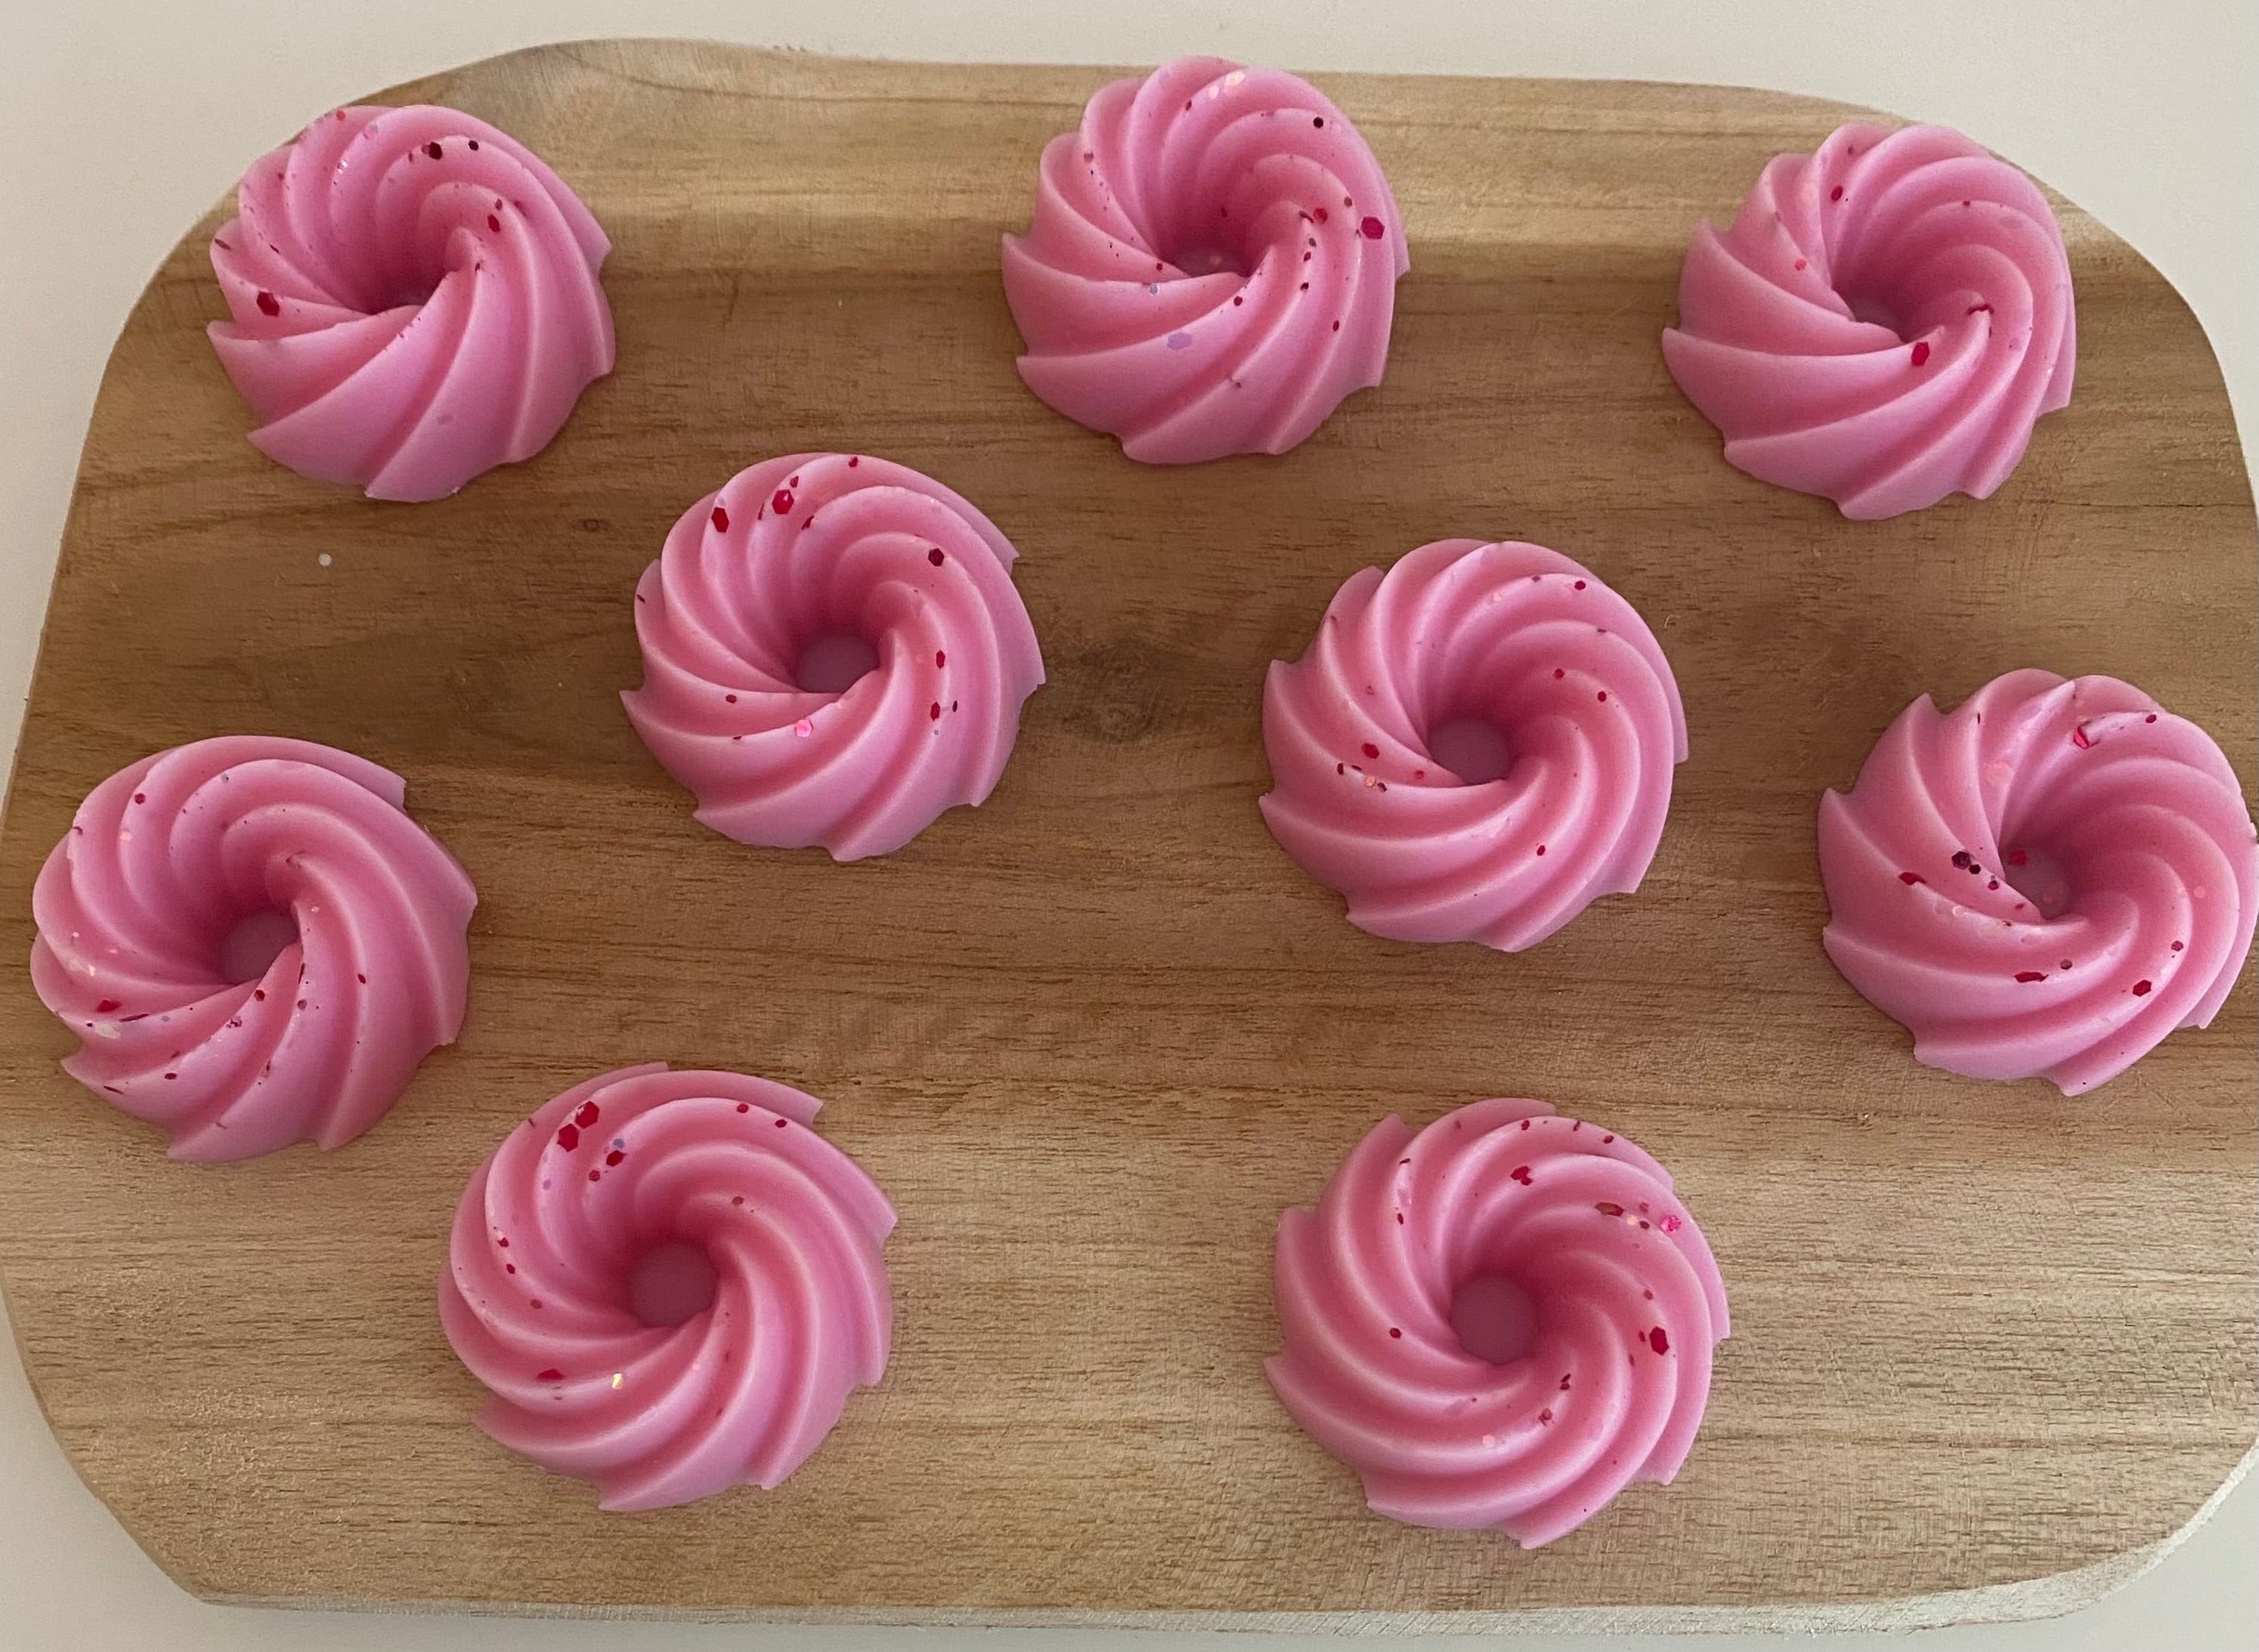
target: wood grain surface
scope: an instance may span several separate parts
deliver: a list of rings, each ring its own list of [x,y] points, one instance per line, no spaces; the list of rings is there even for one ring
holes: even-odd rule
[[[1824,960],[1814,808],[1915,694],[1952,701],[2011,666],[2122,674],[2211,729],[2248,775],[2255,741],[2255,519],[2219,369],[2190,310],[2139,255],[2065,205],[2082,332],[2077,392],[1998,495],[1871,525],[1731,471],[1658,357],[1690,231],[1731,209],[1768,155],[1811,145],[1851,110],[1775,94],[1638,84],[1322,76],[1388,168],[1413,240],[1388,374],[1289,456],[1147,469],[1025,394],[997,270],[999,232],[1024,224],[1041,143],[1071,124],[1101,70],[864,64],[697,44],[618,43],[534,50],[381,95],[474,110],[548,157],[608,226],[620,360],[547,452],[432,505],[380,505],[265,462],[201,329],[223,311],[204,252],[221,207],[181,241],[125,324],[87,438],[0,847],[0,954],[25,957],[34,871],[94,782],[151,749],[227,731],[301,735],[381,760],[479,882],[469,1022],[379,1129],[340,1151],[194,1168],[56,1070],[70,1043],[12,964],[0,986],[0,1269],[31,1381],[79,1472],[173,1577],[211,1599],[852,1619],[1423,1627],[1894,1623],[2063,1609],[2135,1570],[2188,1524],[2251,1447],[2259,1388],[2254,990],[2089,1099],[1930,1072]],[[627,1518],[487,1442],[433,1309],[448,1216],[467,1174],[524,1113],[581,1076],[652,1057],[769,1074],[826,1099],[823,1126],[896,1200],[894,1362],[787,1486]],[[1638,1488],[1550,1550],[1391,1524],[1286,1416],[1265,1386],[1272,1226],[1389,1109],[1416,1123],[1488,1094],[1536,1095],[1636,1138],[1671,1166],[1725,1266],[1735,1313],[1704,1430],[1677,1485]],[[1693,744],[1650,879],[1524,956],[1383,943],[1355,931],[1263,830],[1259,693],[1265,662],[1300,651],[1346,574],[1449,535],[1533,538],[1588,562],[1647,615],[1678,672]],[[684,504],[759,457],[836,446],[902,459],[970,495],[1008,533],[1050,668],[998,793],[878,864],[745,849],[704,830],[628,727],[615,695],[638,679],[631,590]]]

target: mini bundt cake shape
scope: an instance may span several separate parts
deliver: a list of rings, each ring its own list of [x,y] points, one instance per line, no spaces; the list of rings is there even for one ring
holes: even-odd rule
[[[837,1423],[852,1390],[880,1382],[888,1358],[893,1306],[881,1250],[895,1214],[867,1173],[811,1129],[820,1103],[783,1085],[730,1072],[669,1070],[660,1064],[620,1069],[567,1089],[508,1136],[472,1177],[457,1209],[438,1300],[444,1330],[460,1359],[493,1395],[479,1423],[493,1439],[551,1470],[594,1483],[605,1510],[644,1510],[687,1503],[743,1484],[773,1489],[802,1463]]]
[[[998,784],[1015,738],[1022,704],[1044,678],[1036,633],[1010,577],[1015,551],[986,516],[950,489],[908,467],[861,455],[809,454],[777,459],[747,469],[682,516],[637,587],[635,616],[646,677],[622,698],[638,734],[664,766],[698,798],[697,820],[740,843],[786,848],[821,844],[841,861],[894,852],[951,806],[980,804]]]
[[[455,1039],[464,1015],[468,972],[467,927],[477,898],[470,879],[447,851],[403,812],[404,782],[372,762],[309,742],[250,736],[206,739],[142,759],[102,782],[78,808],[72,828],[48,857],[35,884],[32,976],[41,1000],[82,1041],[64,1069],[96,1094],[170,1133],[174,1157],[204,1160],[249,1158],[304,1138],[332,1149],[368,1130],[397,1100],[425,1054]]]
[[[1659,644],[1632,606],[1578,563],[1539,545],[1459,539],[1425,545],[1383,573],[1367,567],[1343,585],[1301,659],[1271,665],[1264,697],[1264,740],[1274,785],[1259,803],[1272,836],[1312,877],[1347,897],[1349,921],[1375,936],[1413,942],[1471,941],[1516,951],[1551,936],[1600,894],[1635,891],[1656,852],[1669,808],[1674,766],[1687,755],[1685,723],[1675,680]]]
[[[1965,1076],[1989,1079],[2047,1078],[2068,1095],[2084,1093],[2122,1072],[2177,1029],[2207,1025],[2227,998],[2250,950],[2259,907],[2259,844],[2234,770],[2209,735],[2128,684],[2101,675],[2067,680],[2043,670],[2020,670],[1992,680],[1948,716],[1922,695],[1893,722],[1866,759],[1850,792],[1825,794],[1819,812],[1819,859],[1832,915],[1822,936],[1828,954],[1854,987],[1913,1034],[1918,1061]]]
[[[1726,233],[1702,224],[1691,245],[1680,281],[1678,326],[1662,335],[1665,360],[1685,394],[1724,437],[1727,461],[1758,479],[1833,499],[1846,517],[1872,520],[1925,508],[1957,491],[1985,499],[2015,469],[2039,417],[2069,404],[2075,369],[2076,327],[2071,278],[2060,226],[2042,193],[2025,174],[1958,132],[1933,125],[1890,132],[1863,123],[1839,128],[1812,155],[1784,154],[1769,163]]]
[[[1284,1349],[1265,1367],[1285,1407],[1322,1448],[1358,1473],[1373,1511],[1411,1525],[1500,1528],[1525,1548],[1546,1544],[1580,1526],[1633,1480],[1669,1483],[1686,1459],[1707,1404],[1714,1348],[1730,1330],[1724,1283],[1707,1243],[1661,1165],[1629,1141],[1536,1101],[1498,1099],[1462,1107],[1415,1134],[1393,1115],[1372,1127],[1328,1185],[1315,1211],[1288,1209],[1278,1228],[1274,1285]]]
[[[1006,296],[1027,345],[1019,370],[1036,395],[1072,419],[1117,437],[1131,459],[1188,464],[1239,452],[1283,453],[1308,437],[1348,394],[1381,381],[1392,327],[1394,283],[1410,267],[1402,221],[1388,184],[1365,140],[1329,100],[1295,75],[1190,56],[1101,89],[1087,105],[1079,131],[1056,136],[1043,151],[1031,228],[1003,241]]]
[[[489,467],[531,458],[559,432],[584,388],[614,365],[612,317],[597,275],[610,244],[588,209],[547,166],[512,139],[473,117],[445,108],[354,106],[315,121],[295,142],[255,161],[238,186],[238,213],[213,239],[210,259],[232,317],[208,330],[224,367],[260,423],[250,439],[272,459],[311,479],[356,485],[377,499],[424,502],[451,495]]]

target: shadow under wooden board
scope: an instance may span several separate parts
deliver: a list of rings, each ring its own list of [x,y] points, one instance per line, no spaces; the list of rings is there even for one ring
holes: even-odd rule
[[[853,63],[708,45],[635,42],[541,48],[381,94],[474,110],[548,157],[607,225],[620,360],[547,452],[435,504],[381,505],[265,462],[201,330],[223,311],[205,253],[219,207],[178,245],[125,324],[93,414],[0,849],[0,953],[24,958],[36,866],[97,780],[152,749],[225,731],[301,735],[381,760],[479,882],[469,1022],[380,1127],[341,1150],[190,1167],[56,1070],[70,1043],[12,966],[0,986],[0,1128],[10,1150],[0,1258],[23,1357],[53,1430],[89,1485],[174,1577],[211,1599],[873,1620],[1407,1628],[1904,1624],[2064,1610],[2132,1576],[2187,1527],[2251,1447],[2257,1381],[2254,991],[2087,1099],[1932,1072],[1825,962],[1813,812],[1915,694],[1951,702],[2012,666],[2122,674],[2202,723],[2246,765],[2255,744],[2255,519],[2220,373],[2195,319],[2158,273],[2086,215],[2062,207],[2080,303],[2079,383],[1999,494],[1871,525],[1730,471],[1658,356],[1689,232],[1731,210],[1767,156],[1809,146],[1852,110],[1803,98],[1705,87],[1322,75],[1391,174],[1412,239],[1388,375],[1288,456],[1151,469],[1043,408],[1018,384],[996,242],[1026,220],[1037,151],[1107,75],[1096,69]],[[788,1485],[630,1518],[487,1442],[433,1309],[449,1215],[466,1176],[526,1111],[579,1077],[652,1057],[773,1075],[825,1098],[823,1126],[897,1201],[894,1364]],[[1701,1436],[1675,1485],[1637,1488],[1548,1550],[1385,1521],[1267,1390],[1272,1227],[1388,1110],[1417,1122],[1489,1094],[1537,1095],[1646,1143],[1672,1168],[1724,1264],[1735,1314]],[[1345,575],[1449,535],[1534,538],[1589,563],[1642,609],[1673,659],[1692,732],[1668,831],[1648,881],[1522,956],[1375,941],[1277,850],[1258,818],[1263,668],[1301,650]],[[965,492],[1007,531],[1050,667],[999,792],[875,864],[745,849],[704,830],[630,730],[615,694],[638,679],[631,591],[681,509],[754,459],[834,447],[894,457]]]

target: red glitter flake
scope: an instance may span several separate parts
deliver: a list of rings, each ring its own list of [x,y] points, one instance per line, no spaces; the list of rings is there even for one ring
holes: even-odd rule
[[[944,668],[946,665],[946,655],[945,651],[937,650],[935,656],[935,662],[937,668]]]
[[[780,488],[775,492],[771,502],[771,507],[776,514],[782,516],[787,515],[794,509],[795,496],[788,489]]]
[[[1913,345],[1910,358],[1911,365],[1915,367],[1920,367],[1925,365],[1931,354],[1931,348],[1927,341],[1919,341]]]
[[[2170,943],[2170,950],[2177,953],[2184,950],[2184,942],[2177,940]]]
[[[789,1122],[787,1119],[780,1117],[774,1120],[774,1127],[780,1129],[787,1128]]]
[[[942,715],[942,709],[938,701],[934,701],[930,704],[930,720],[937,721]]]
[[[1839,201],[1842,198],[1844,192],[1843,187],[1840,184],[1834,187],[1830,191],[1830,201]]]
[[[1662,1232],[1667,1235],[1674,1233],[1683,1225],[1681,1218],[1674,1214],[1666,1214],[1660,1218],[1658,1224]]]
[[[2074,727],[2070,737],[2072,744],[2080,750],[2089,749],[2092,743],[2085,732],[2084,723]]]
[[[1513,1168],[1509,1172],[1510,1178],[1525,1186],[1531,1186],[1531,1166],[1525,1164]]]
[[[1389,1335],[1393,1339],[1400,1339],[1402,1335],[1401,1328],[1391,1326],[1389,1329]]]
[[[499,232],[502,226],[498,216],[492,214],[488,214],[487,220],[490,231]]]
[[[443,158],[443,149],[440,143],[435,140],[425,145],[425,152],[430,158],[436,160]]]
[[[1377,217],[1366,216],[1362,220],[1359,226],[1361,234],[1367,239],[1377,240],[1381,239],[1385,232],[1385,226]]]
[[[1665,1329],[1658,1325],[1651,1328],[1646,1339],[1653,1351],[1658,1356],[1666,1354],[1669,1350],[1669,1342]]]
[[[2028,984],[2043,981],[2046,978],[2042,972],[2025,971],[2015,973],[2014,979],[2020,983]]]
[[[1535,855],[1541,858],[1547,853],[1547,845],[1541,844],[1536,846]]]
[[[590,1169],[588,1172],[588,1178],[592,1184],[600,1181],[602,1174],[602,1171],[598,1169]]]
[[[849,468],[857,467],[859,464],[859,456],[850,456],[846,461]]]
[[[2012,849],[2007,851],[2006,858],[2009,865],[2014,866],[2022,866],[2027,864],[2027,854],[2023,849]]]
[[[945,559],[944,552],[938,546],[929,551],[928,559],[930,565],[937,567],[942,566]]]
[[[624,1156],[622,1150],[615,1150],[607,1153],[604,1162],[607,1166],[615,1166],[623,1162]]]
[[[1361,749],[1365,756],[1369,759],[1377,758],[1380,753],[1377,744],[1368,742],[1362,744]]]
[[[2157,720],[2156,714],[2146,714],[2144,720],[2145,723],[2155,723]]]
[[[591,1100],[583,1104],[576,1110],[573,1121],[583,1129],[592,1128],[600,1119],[600,1110],[597,1104]]]
[[[1316,222],[1322,224],[1329,222],[1329,213],[1327,208],[1321,206],[1314,209],[1314,217]]]
[[[2137,996],[2147,995],[2152,989],[2152,982],[2145,979],[2136,981],[2131,989],[2133,995]]]
[[[745,1114],[750,1112],[750,1104],[742,1102],[737,1105],[737,1113]]]
[[[723,505],[717,503],[712,510],[710,519],[715,531],[724,532],[728,530],[730,519],[726,509]]]
[[[537,1380],[548,1382],[563,1380],[564,1374],[557,1368],[552,1367],[537,1373]]]
[[[1580,591],[1587,588],[1587,582],[1582,579],[1573,581],[1573,588]]]
[[[1614,1134],[1610,1133],[1603,1135],[1602,1141],[1603,1145],[1612,1143],[1615,1139]]]
[[[568,1122],[559,1127],[555,1138],[560,1148],[568,1152],[576,1150],[580,1138],[580,1130],[573,1124]]]
[[[96,1014],[107,1014],[115,1011],[122,1007],[121,1001],[112,998],[105,998],[98,1002],[96,1008]]]
[[[1799,259],[1794,261],[1793,267],[1796,271],[1802,272],[1807,268],[1807,260]]]
[[[261,289],[256,296],[256,305],[261,312],[269,317],[278,316],[280,310],[279,301],[272,291]]]
[[[1903,871],[1899,874],[1901,883],[1910,886],[1924,884],[1927,880],[1920,874],[1911,871]]]
[[[1597,692],[1597,700],[1600,702],[1606,702],[1608,698],[1607,691],[1601,690]]]
[[[1537,1419],[1541,1426],[1549,1425],[1553,1419],[1553,1413],[1550,1407],[1542,1408]]]

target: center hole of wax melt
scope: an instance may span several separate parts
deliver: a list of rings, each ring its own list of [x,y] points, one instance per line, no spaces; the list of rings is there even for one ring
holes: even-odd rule
[[[1245,260],[1236,248],[1220,246],[1189,247],[1168,260],[1189,276],[1201,276],[1224,272],[1244,278],[1249,274]]]
[[[2042,848],[2028,844],[2003,844],[2001,853],[2004,864],[1999,869],[1999,876],[2037,910],[2042,918],[2051,920],[2060,915],[2072,905],[2072,890],[2067,867],[2057,857]]]
[[[1429,754],[1468,785],[1482,784],[1503,777],[1513,765],[1513,754],[1507,738],[1490,721],[1474,716],[1452,718],[1431,730],[1429,740]]]
[[[839,695],[880,665],[876,650],[861,637],[842,633],[819,637],[802,651],[795,667],[795,680],[804,692]]]
[[[1480,1275],[1465,1281],[1455,1292],[1449,1309],[1451,1326],[1464,1349],[1473,1356],[1501,1366],[1527,1356],[1534,1349],[1536,1328],[1536,1307],[1527,1291],[1504,1276]]]
[[[230,983],[239,984],[260,979],[281,951],[299,938],[296,921],[287,910],[262,908],[239,919],[221,939],[217,951],[218,967]]]
[[[718,1275],[702,1246],[674,1240],[654,1247],[638,1259],[631,1271],[628,1283],[629,1304],[637,1320],[648,1328],[676,1328],[712,1305]]]
[[[1885,328],[1904,338],[1905,335],[1901,317],[1895,307],[1880,298],[1863,292],[1839,293],[1856,320]]]

